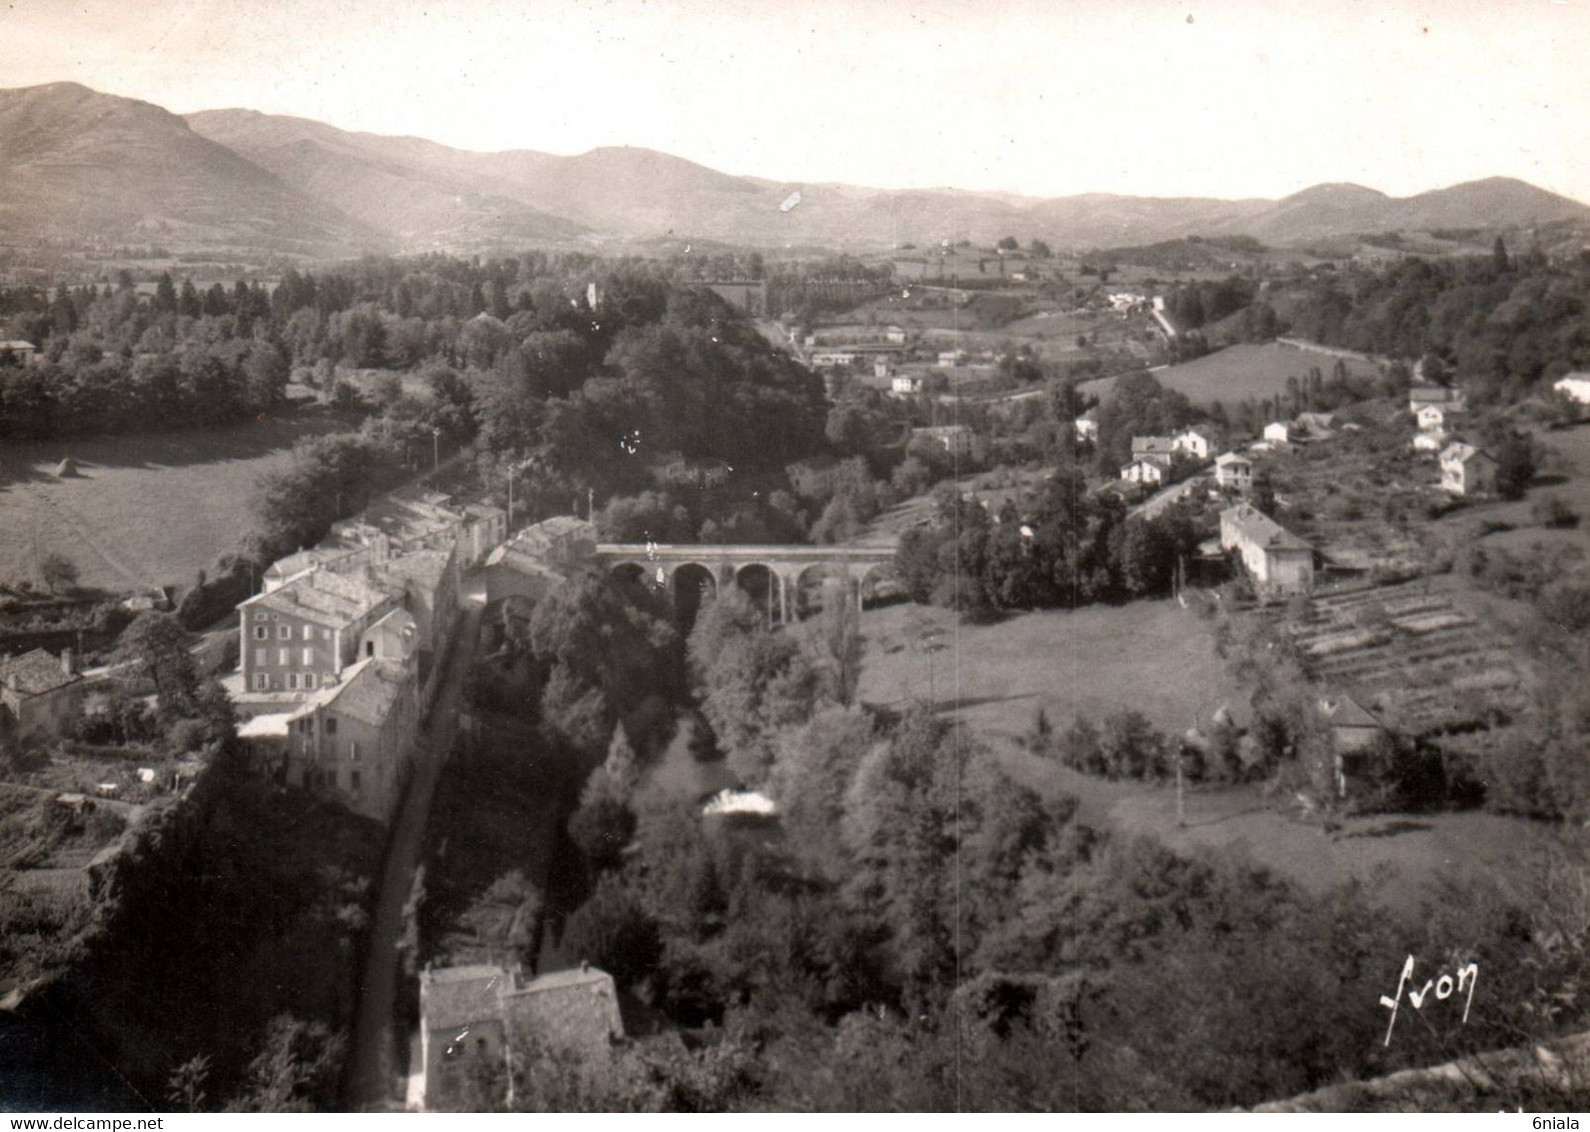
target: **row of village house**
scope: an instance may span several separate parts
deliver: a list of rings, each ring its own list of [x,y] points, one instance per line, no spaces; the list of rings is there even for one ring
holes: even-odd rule
[[[1415,386],[1409,392],[1409,408],[1419,426],[1412,443],[1415,451],[1438,453],[1442,489],[1454,495],[1476,496],[1494,493],[1497,466],[1494,457],[1483,449],[1458,439],[1449,431],[1466,409],[1461,391],[1441,386]],[[1213,431],[1204,426],[1191,426],[1173,437],[1133,436],[1130,461],[1120,469],[1121,481],[1146,486],[1162,486],[1178,457],[1192,463],[1207,460],[1216,442]],[[1290,422],[1267,423],[1260,439],[1248,446],[1253,452],[1282,450],[1299,441],[1324,439],[1330,436],[1335,421],[1331,413],[1303,412]],[[1245,493],[1252,485],[1253,463],[1245,456],[1232,450],[1215,458],[1216,486]],[[1098,436],[1097,411],[1091,410],[1074,421],[1078,440],[1095,443]],[[1582,399],[1569,390],[1582,388],[1583,402],[1590,405],[1590,375],[1579,379],[1572,375],[1557,383],[1557,387],[1575,400]]]
[[[458,616],[460,571],[480,564],[506,537],[506,513],[494,506],[455,506],[445,494],[416,492],[385,496],[358,518],[338,522],[323,543],[275,562],[265,573],[263,591],[239,605],[240,669],[227,681],[240,722],[239,729],[261,769],[280,780],[330,797],[367,816],[386,821],[395,806],[414,761],[420,719],[437,683]]]

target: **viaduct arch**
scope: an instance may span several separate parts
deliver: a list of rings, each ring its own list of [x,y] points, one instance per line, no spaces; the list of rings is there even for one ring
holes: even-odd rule
[[[843,584],[846,601],[854,600],[858,611],[863,608],[868,588],[877,578],[893,570],[895,547],[891,544],[860,546],[768,545],[682,545],[647,543],[598,543],[595,557],[613,572],[637,573],[677,599],[679,585],[699,585],[715,594],[752,576],[752,567],[767,571],[766,598],[770,622],[791,623],[798,615],[803,584],[809,588],[813,578],[821,572],[833,584]]]

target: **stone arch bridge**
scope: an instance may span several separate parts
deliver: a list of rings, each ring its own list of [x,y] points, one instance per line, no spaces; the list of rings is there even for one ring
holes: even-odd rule
[[[737,583],[750,590],[747,579],[766,582],[756,588],[765,591],[770,620],[787,624],[798,618],[813,586],[844,587],[846,602],[853,598],[859,611],[880,580],[893,574],[896,547],[892,544],[861,546],[773,545],[698,545],[598,543],[595,556],[614,573],[628,573],[654,583],[677,601],[685,586],[697,585],[702,596],[715,595],[721,587]]]

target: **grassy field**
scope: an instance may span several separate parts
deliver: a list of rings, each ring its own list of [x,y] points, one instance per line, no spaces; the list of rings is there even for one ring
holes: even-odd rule
[[[1303,351],[1273,343],[1235,345],[1187,363],[1155,371],[1155,376],[1164,386],[1180,391],[1196,403],[1208,405],[1218,401],[1230,406],[1251,397],[1262,399],[1287,391],[1287,377],[1305,378],[1312,367],[1318,367],[1328,378],[1336,361],[1330,356]],[[1107,399],[1116,379],[1107,378],[1081,384],[1080,391]],[[1346,363],[1350,373],[1371,377],[1377,373],[1376,367],[1368,363],[1350,360]]]
[[[1159,727],[1179,734],[1226,703],[1243,715],[1240,690],[1226,675],[1205,625],[1192,613],[1169,601],[1142,601],[1123,606],[1031,613],[991,626],[959,625],[947,610],[903,604],[867,612],[862,622],[867,644],[859,695],[866,702],[899,707],[913,699],[934,697],[981,733],[1015,737],[1028,731],[1040,706],[1057,726],[1079,712],[1095,719],[1128,706],[1141,711]],[[926,654],[919,643],[924,627],[937,628],[942,651]]]
[[[60,552],[78,567],[80,585],[117,591],[143,586],[190,583],[197,569],[209,567],[218,555],[234,549],[249,531],[249,501],[262,474],[285,465],[290,447],[297,439],[346,427],[330,416],[311,412],[223,429],[120,438],[95,438],[9,444],[0,451],[0,582],[37,581],[34,556]],[[68,454],[76,461],[79,475],[58,480],[55,465]]]

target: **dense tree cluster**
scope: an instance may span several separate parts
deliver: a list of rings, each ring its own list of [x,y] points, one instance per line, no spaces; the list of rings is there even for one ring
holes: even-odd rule
[[[901,579],[914,601],[946,605],[975,617],[1019,610],[1076,606],[1161,593],[1169,590],[1179,560],[1197,548],[1201,529],[1184,507],[1168,507],[1152,518],[1129,517],[1120,496],[1108,493],[1089,494],[1082,472],[1073,466],[1056,470],[1026,513],[1007,503],[997,515],[953,490],[941,489],[937,522],[906,531],[895,559]]]
[[[1482,886],[1440,894],[1420,916],[1380,915],[1355,885],[1309,895],[1241,858],[1206,852],[1180,857],[1150,841],[1108,836],[1081,823],[1072,799],[1045,801],[1007,775],[1000,755],[924,707],[887,717],[799,690],[794,648],[737,603],[698,630],[697,691],[747,726],[718,735],[737,766],[755,766],[779,810],[777,835],[767,819],[700,816],[696,797],[638,772],[620,743],[593,780],[576,824],[598,876],[588,899],[569,919],[565,941],[702,1042],[636,1042],[616,1055],[612,1074],[575,1079],[549,1050],[516,1066],[516,1106],[621,1109],[1086,1109],[1223,1107],[1290,1095],[1350,1075],[1371,1075],[1574,1025],[1585,1006],[1556,1007],[1540,969],[1566,976],[1580,955],[1549,929],[1580,897],[1550,868],[1520,881],[1528,897]],[[1385,1047],[1385,1014],[1361,1007],[1393,991],[1403,956],[1479,960],[1498,980],[1468,1018],[1430,1012]],[[1108,722],[1095,743],[1140,774],[1162,773],[1168,744],[1139,716]],[[501,1104],[497,1081],[473,1103]],[[1586,849],[1576,842],[1555,858],[1559,867]]]
[[[1590,333],[1584,317],[1590,295],[1590,272],[1583,263],[1549,263],[1537,251],[1508,258],[1504,247],[1500,255],[1431,260],[1409,257],[1382,269],[1357,268],[1314,275],[1285,309],[1293,333],[1319,341],[1397,358],[1414,359],[1434,353],[1455,382],[1466,387],[1477,402],[1509,404],[1538,391],[1563,373],[1590,364]]]

